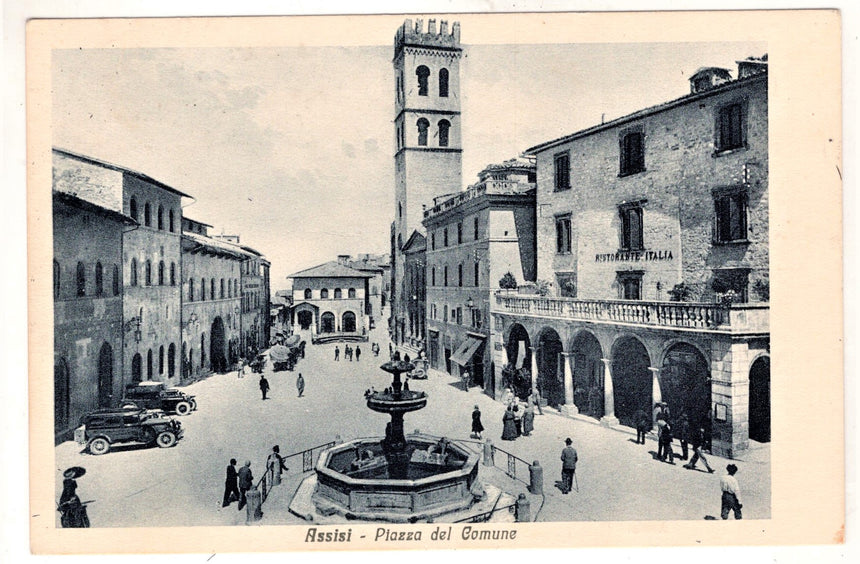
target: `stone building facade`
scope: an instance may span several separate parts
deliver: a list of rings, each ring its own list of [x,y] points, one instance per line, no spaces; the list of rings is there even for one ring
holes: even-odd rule
[[[368,282],[368,308],[367,313],[369,326],[374,327],[384,318],[384,308],[389,304],[388,299],[390,276],[390,260],[387,254],[374,254],[362,253],[353,257],[349,255],[339,255],[338,262],[353,269],[372,275]]]
[[[531,161],[514,159],[500,164],[489,165],[479,175],[479,182],[462,192],[441,201],[424,212],[424,225],[427,233],[426,250],[426,350],[431,367],[455,375],[470,374],[471,382],[495,397],[498,391],[490,345],[490,300],[504,274],[511,273],[519,282],[535,280],[535,164]]]
[[[369,319],[366,314],[369,304],[369,280],[374,277],[367,273],[350,268],[336,261],[332,261],[292,274],[288,278],[292,279],[293,297],[292,319],[294,332],[310,332],[312,342],[326,342],[342,340],[357,341],[366,341],[369,328]]]
[[[527,394],[522,377],[526,373],[548,402],[566,412],[587,414],[610,424],[632,425],[639,409],[649,413],[655,401],[665,401],[676,416],[685,413],[693,425],[705,428],[717,453],[733,456],[747,448],[749,439],[767,441],[770,437],[768,198],[768,90],[766,58],[740,61],[736,80],[726,69],[702,68],[690,79],[690,94],[526,150],[537,158],[537,258],[540,295],[496,295],[493,306],[496,374]]]
[[[100,407],[109,407],[121,396],[123,383],[122,358],[123,343],[122,278],[122,233],[137,226],[131,218],[107,207],[98,194],[76,189],[75,180],[80,180],[80,168],[54,167],[55,177],[53,199],[53,233],[54,251],[53,274],[54,324],[54,379],[55,437],[58,442],[68,439],[84,414]],[[114,175],[116,184],[121,183],[121,177]]]
[[[241,268],[252,256],[236,245],[208,236],[208,225],[183,217],[182,252],[182,285],[183,301],[181,325],[183,340],[181,355],[183,380],[196,379],[214,372],[225,372],[244,352],[242,345],[242,312]]]
[[[401,249],[404,259],[404,274],[401,281],[399,291],[405,302],[406,317],[400,332],[403,337],[402,347],[404,354],[410,354],[412,358],[418,358],[418,352],[425,349],[426,337],[426,238],[420,231],[415,230]]]
[[[392,305],[390,328],[393,340],[398,346],[407,342],[409,296],[399,293],[405,273],[405,258],[401,250],[413,232],[422,230],[423,208],[437,197],[461,191],[462,185],[461,98],[459,65],[462,54],[459,23],[455,21],[449,33],[448,22],[441,21],[437,32],[436,19],[428,20],[428,30],[424,32],[423,20],[406,20],[395,35],[393,64],[395,89],[394,123],[395,145],[395,205],[391,239],[391,294]]]

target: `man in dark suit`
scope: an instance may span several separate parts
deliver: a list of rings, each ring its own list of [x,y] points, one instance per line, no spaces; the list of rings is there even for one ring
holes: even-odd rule
[[[239,491],[237,482],[238,476],[235,466],[237,462],[235,459],[231,459],[226,471],[225,489],[222,507],[227,507],[233,500],[235,495],[235,500],[239,500],[242,496]]]
[[[238,470],[238,482],[240,494],[240,498],[238,508],[241,511],[247,502],[246,496],[246,492],[253,487],[253,476],[250,467],[251,463],[250,461],[246,461],[243,467]]]
[[[561,455],[562,467],[562,490],[563,494],[567,494],[571,491],[578,458],[576,449],[572,447],[572,440],[568,437],[565,441],[566,446],[563,450]]]

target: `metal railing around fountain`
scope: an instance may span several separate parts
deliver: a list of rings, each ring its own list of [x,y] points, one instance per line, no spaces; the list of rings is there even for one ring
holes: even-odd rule
[[[503,449],[491,444],[490,461],[493,467],[501,469],[509,477],[526,485],[531,493],[531,483],[530,464],[525,460]],[[516,511],[516,502],[502,507],[494,506],[490,511],[461,520],[456,522],[481,522],[488,521],[497,512],[506,510],[512,512]],[[454,441],[471,450],[470,443],[481,447],[475,451],[479,453],[488,445],[483,441],[468,439],[458,439]],[[541,503],[532,520],[536,520],[545,503],[545,495],[542,491],[538,494],[541,499]],[[504,466],[496,461],[496,452],[504,453]],[[484,456],[484,465],[488,465],[486,456]],[[521,469],[518,473],[518,467]]]
[[[302,469],[301,473],[306,473],[312,471],[321,452],[326,449],[333,447],[336,443],[334,440],[305,450],[289,454],[283,456],[285,463],[288,459],[301,456],[302,464]],[[273,487],[274,477],[274,468],[267,467],[266,471],[257,483],[256,488],[261,494],[261,503],[265,502],[269,493]]]

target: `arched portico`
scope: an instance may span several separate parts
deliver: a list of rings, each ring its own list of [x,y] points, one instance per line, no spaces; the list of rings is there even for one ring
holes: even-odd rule
[[[693,429],[701,427],[706,429],[710,427],[711,392],[710,387],[710,363],[698,348],[687,342],[677,342],[666,350],[660,372],[660,386],[661,400],[667,404],[671,414],[677,417],[685,413]]]
[[[651,412],[652,404],[652,397],[653,379],[650,369],[650,358],[646,348],[642,342],[634,336],[625,335],[619,337],[613,345],[611,358],[614,399],[614,413],[620,423],[635,428],[637,412],[641,409],[646,414]]]
[[[604,356],[601,345],[593,333],[583,330],[578,333],[572,342],[570,356],[573,375],[573,401],[580,413],[599,419],[604,416],[604,364],[602,360]]]
[[[503,386],[510,387],[515,394],[522,397],[527,394],[532,385],[532,349],[531,338],[523,325],[516,323],[509,327],[504,347],[506,362],[502,368],[502,377],[501,382]]]
[[[537,359],[537,384],[542,396],[549,405],[559,407],[565,404],[564,376],[563,349],[561,338],[556,330],[545,326],[538,335]]]
[[[770,411],[770,357],[765,354],[755,359],[751,366],[749,374],[749,439],[760,442],[769,442],[771,438]]]

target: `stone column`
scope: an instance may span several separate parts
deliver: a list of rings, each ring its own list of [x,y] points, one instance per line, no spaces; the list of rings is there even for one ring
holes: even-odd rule
[[[612,363],[611,359],[600,359],[604,364],[604,415],[601,419],[601,423],[607,426],[619,424],[619,420],[615,417],[614,408],[614,393],[611,369]]]
[[[531,347],[531,372],[532,390],[537,389],[538,377],[538,370],[537,355],[538,349],[535,347]],[[541,396],[543,399],[545,391],[541,390]]]
[[[575,361],[573,355],[567,352],[562,352],[564,372],[564,387],[565,403],[562,407],[561,411],[566,415],[570,416],[579,414],[578,407],[574,404],[573,385],[573,364]]]
[[[650,367],[647,369],[651,372],[652,378],[652,404],[650,407],[652,415],[652,424],[656,425],[656,419],[654,405],[662,401],[661,389],[659,379],[660,368]]]

